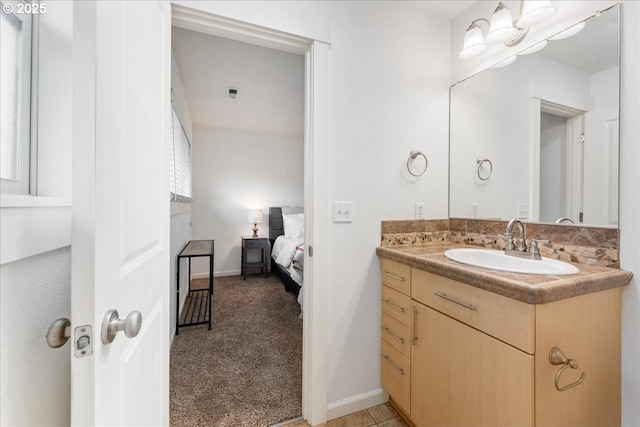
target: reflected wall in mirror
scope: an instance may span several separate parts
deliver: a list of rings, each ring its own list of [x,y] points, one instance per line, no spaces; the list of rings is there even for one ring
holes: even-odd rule
[[[618,5],[598,15],[589,18],[581,32],[567,38],[554,40],[550,38],[546,47],[535,53],[519,55],[514,63],[501,68],[490,68],[452,86],[450,92],[450,188],[449,217],[510,219],[516,217],[535,222],[552,222],[583,223],[596,226],[618,226],[618,163],[619,46]]]

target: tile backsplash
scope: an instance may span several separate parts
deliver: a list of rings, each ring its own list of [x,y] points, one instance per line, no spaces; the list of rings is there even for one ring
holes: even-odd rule
[[[450,218],[452,219],[392,221],[382,221],[381,246],[424,244],[439,242],[451,242],[493,249],[504,249],[506,241],[498,235],[505,232],[507,221],[464,219]],[[546,239],[552,243],[540,247],[542,256],[570,262],[619,268],[619,230],[611,228],[531,223],[525,223],[527,238]]]

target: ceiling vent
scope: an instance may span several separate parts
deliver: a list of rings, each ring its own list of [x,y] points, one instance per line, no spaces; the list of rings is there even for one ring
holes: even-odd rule
[[[237,98],[239,94],[239,90],[238,88],[228,87],[225,96],[228,98],[233,99],[237,99]]]

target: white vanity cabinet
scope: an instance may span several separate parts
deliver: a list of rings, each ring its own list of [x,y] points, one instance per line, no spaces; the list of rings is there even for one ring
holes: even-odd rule
[[[397,299],[408,314],[400,324],[406,328],[392,334],[402,338],[402,345],[385,330],[385,320],[390,314],[383,297],[382,362],[382,382],[393,402],[415,426],[587,426],[620,425],[620,307],[621,287],[560,300],[545,304],[530,304],[383,258],[383,295],[388,295],[385,272],[400,276],[401,267],[410,268],[410,278],[402,281],[411,283],[408,295],[391,288],[407,299]],[[402,374],[385,360],[385,353],[403,362]],[[550,362],[550,354],[555,347],[562,352],[555,351],[555,365]]]

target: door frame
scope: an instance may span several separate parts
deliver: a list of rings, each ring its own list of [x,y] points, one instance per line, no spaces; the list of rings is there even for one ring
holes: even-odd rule
[[[536,97],[530,98],[530,107],[531,115],[530,120],[531,126],[530,141],[530,153],[531,159],[530,180],[529,221],[538,222],[540,214],[540,158],[541,136],[541,113],[547,113],[569,119],[579,116],[585,112],[581,109],[556,103],[548,100]],[[573,129],[573,123],[572,128],[568,130],[568,134],[567,147],[568,145],[567,159],[572,159],[576,154],[571,149],[571,145],[576,129]],[[567,199],[574,191],[569,178],[576,171],[567,171]]]
[[[175,4],[172,4],[172,26],[293,53],[305,55],[304,163],[305,242],[309,250],[305,250],[305,258],[303,308],[302,416],[311,426],[327,422],[328,361],[328,245],[328,221],[329,217],[328,180],[329,43],[263,27]]]

